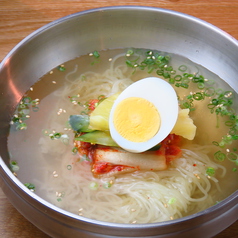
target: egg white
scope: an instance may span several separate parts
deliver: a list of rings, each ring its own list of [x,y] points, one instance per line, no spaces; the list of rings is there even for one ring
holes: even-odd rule
[[[110,133],[113,139],[119,146],[125,150],[132,152],[137,153],[143,152],[153,147],[159,143],[167,137],[173,128],[177,120],[178,116],[178,101],[176,92],[170,84],[164,80],[160,78],[154,77],[149,77],[140,80],[134,83],[125,89],[118,97],[115,101],[112,107],[109,118],[109,125]],[[117,106],[121,101],[130,97],[138,97],[143,98],[149,101],[154,104],[160,115],[161,123],[160,128],[154,137],[145,142],[133,142],[126,139],[119,134],[115,128],[113,121],[114,113]]]

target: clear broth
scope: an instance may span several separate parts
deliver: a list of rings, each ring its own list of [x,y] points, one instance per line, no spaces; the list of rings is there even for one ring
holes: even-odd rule
[[[46,200],[51,201],[43,186],[48,186],[48,180],[55,176],[54,172],[61,168],[60,159],[52,157],[43,151],[39,141],[43,135],[43,131],[47,129],[57,130],[57,128],[49,128],[48,121],[52,114],[56,114],[60,109],[57,104],[58,97],[53,93],[57,90],[61,90],[64,87],[66,75],[72,72],[69,77],[72,81],[87,71],[93,71],[100,74],[109,67],[114,56],[125,52],[125,49],[117,49],[115,50],[107,50],[100,52],[100,61],[88,55],[83,56],[65,63],[64,62],[65,71],[60,71],[57,67],[41,78],[26,94],[33,99],[37,98],[40,100],[39,111],[30,113],[30,118],[26,121],[27,125],[27,130],[16,130],[12,124],[8,140],[8,145],[12,161],[17,161],[20,169],[16,172],[19,179],[22,183],[33,183],[36,188],[35,193]],[[212,115],[207,108],[209,98],[204,100],[195,102],[196,110],[190,113],[197,128],[197,132],[195,142],[201,145],[212,144],[213,141],[219,141],[227,133],[228,129],[224,124],[226,118],[219,118],[219,129],[217,126],[217,118],[214,112]],[[202,75],[207,79],[211,79],[215,82],[213,87],[220,88],[226,91],[232,91],[228,84],[226,83],[216,75],[200,65],[195,64],[182,56],[165,53],[163,54],[172,56],[170,63],[174,69],[178,69],[180,65],[186,65],[189,73],[194,74],[198,73]],[[232,169],[237,166],[232,162],[227,159],[220,163],[227,168],[226,176],[219,181],[222,193],[217,193],[215,200],[220,201],[224,199],[236,191],[238,187],[237,172],[233,172]],[[148,76],[158,76],[155,71],[149,74],[146,70],[138,70],[132,75],[133,69],[127,71],[131,76],[132,80],[135,81]],[[49,140],[52,150],[57,150],[57,148],[65,147],[69,156],[71,156],[73,133],[72,134],[71,141],[68,145],[64,145],[61,141]],[[181,99],[190,92],[199,91],[195,84],[186,89],[174,87],[177,93]],[[67,122],[69,114],[65,113],[61,113],[62,121]],[[232,100],[237,103],[234,107],[237,112],[238,106],[237,94]],[[234,141],[230,148],[238,148],[238,142]],[[122,64],[126,61],[123,57],[117,61],[117,64]],[[211,154],[211,160],[213,160],[213,153],[218,149],[214,145],[214,150]],[[55,190],[50,192],[54,194]]]

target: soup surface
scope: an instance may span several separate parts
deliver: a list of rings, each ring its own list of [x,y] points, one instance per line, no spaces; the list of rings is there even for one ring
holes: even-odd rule
[[[121,223],[150,223],[176,219],[201,211],[224,199],[237,190],[238,140],[237,94],[220,78],[205,68],[177,55],[157,51],[137,49],[117,49],[91,53],[68,62],[52,70],[29,89],[18,106],[11,123],[8,145],[11,156],[11,164],[12,170],[25,185],[39,196],[55,205],[75,214],[98,220]],[[181,133],[175,137],[172,131],[166,141],[167,145],[177,146],[180,153],[176,153],[174,157],[166,157],[164,168],[156,169],[147,168],[150,164],[148,157],[149,153],[155,157],[164,147],[162,142],[150,152],[145,152],[143,156],[126,151],[126,160],[135,160],[140,159],[147,167],[133,166],[113,164],[114,159],[118,158],[118,148],[109,144],[99,146],[91,139],[76,139],[81,136],[90,135],[96,136],[92,132],[105,132],[107,139],[111,140],[109,131],[105,129],[94,130],[87,127],[88,131],[76,131],[74,123],[69,118],[73,115],[83,115],[88,119],[100,104],[106,101],[109,97],[121,92],[136,81],[152,76],[161,78],[172,85],[178,97],[178,105],[181,110],[189,110],[189,123],[182,120],[179,126]],[[99,153],[110,160],[105,167],[96,173],[91,151]],[[114,99],[104,109],[96,113],[100,116],[99,127],[103,128]],[[196,128],[196,133],[194,139],[187,139],[184,135],[190,130],[191,122]],[[160,102],[166,104],[169,98]],[[179,145],[175,141],[179,138]],[[89,147],[83,149],[85,145]]]

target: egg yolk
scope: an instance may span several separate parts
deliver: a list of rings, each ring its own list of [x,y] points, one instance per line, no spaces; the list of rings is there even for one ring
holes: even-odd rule
[[[137,97],[130,97],[121,101],[116,107],[114,113],[113,121],[115,128],[120,135],[126,139],[133,142],[143,142],[147,141],[153,137],[158,131],[160,127],[161,121],[159,113],[154,105],[146,99]]]

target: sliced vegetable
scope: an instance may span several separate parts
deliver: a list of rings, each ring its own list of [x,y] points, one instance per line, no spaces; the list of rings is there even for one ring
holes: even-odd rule
[[[104,148],[100,147],[96,149],[94,156],[95,156],[94,160],[98,162],[98,161],[102,161],[118,165],[123,165],[137,168],[139,170],[165,170],[167,167],[165,155],[159,155],[155,152],[133,153],[127,152],[119,149],[117,150],[108,147]]]
[[[110,146],[118,146],[113,140],[111,137],[110,133],[105,131],[93,131],[84,134],[80,136],[75,138],[75,140],[86,142],[93,143],[91,144],[96,144]]]
[[[109,118],[110,112],[115,100],[116,100],[120,93],[119,92],[103,100],[93,111],[90,116],[90,124],[89,128],[93,130],[100,130],[104,131],[105,130],[109,130]]]
[[[88,128],[89,124],[89,116],[87,115],[71,115],[69,118],[69,122],[73,130],[79,132],[91,132],[92,130]]]
[[[189,116],[189,109],[182,109],[180,110],[179,111],[178,118],[176,123],[171,133],[171,134],[175,133],[173,134],[179,135],[189,140],[193,140],[196,134],[196,127],[193,122],[193,121]]]

